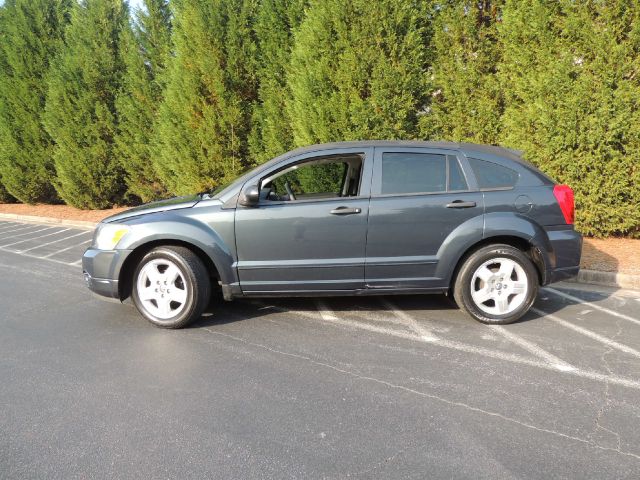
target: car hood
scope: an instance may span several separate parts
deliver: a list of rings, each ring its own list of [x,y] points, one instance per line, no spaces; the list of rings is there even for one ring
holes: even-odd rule
[[[141,215],[185,208],[190,208],[197,204],[203,197],[199,194],[194,195],[183,196],[152,202],[138,206],[108,217],[103,220],[104,223],[110,223]]]

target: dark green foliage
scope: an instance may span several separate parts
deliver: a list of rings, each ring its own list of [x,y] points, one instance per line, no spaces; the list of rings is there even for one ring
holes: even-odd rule
[[[2,183],[0,181],[0,203],[15,203],[16,199],[9,194]]]
[[[116,94],[121,88],[124,66],[119,49],[122,32],[129,28],[127,6],[120,0],[85,0],[73,9],[71,23],[66,31],[64,48],[51,69],[45,116],[45,126],[56,144],[54,157],[57,174],[57,189],[60,195],[67,203],[80,208],[105,208],[119,201],[124,193],[122,168],[114,152],[117,119],[115,105]]]
[[[256,83],[254,68],[255,45],[251,29],[254,6],[252,0],[180,0],[176,2],[173,30],[175,55],[169,67],[166,90],[157,125],[157,147],[154,159],[156,168],[163,182],[173,194],[184,194],[212,189],[238,174],[248,163],[247,137],[249,132],[252,104],[256,96]]]
[[[116,101],[118,117],[117,153],[125,171],[125,178],[129,193],[145,201],[154,200],[164,195],[165,191],[157,176],[152,159],[152,140],[158,107],[162,99],[165,69],[171,52],[170,27],[170,11],[166,0],[145,0],[145,8],[136,12],[136,22],[133,30],[123,30],[121,45],[122,54],[126,67],[122,90]]]
[[[507,105],[503,119],[503,140],[505,144],[524,150],[527,157],[555,178],[572,186],[576,194],[578,228],[584,233],[597,235],[620,234],[640,234],[640,171],[638,160],[640,141],[640,6],[633,0],[620,0],[576,2],[569,0],[513,0],[506,3],[500,28],[503,43],[504,61],[499,68]]]
[[[0,172],[4,186],[13,196],[26,203],[54,202],[57,198],[53,183],[55,174],[53,162],[53,142],[41,123],[47,89],[46,78],[50,62],[62,44],[63,32],[68,20],[71,0],[14,0],[3,6],[0,21]]]
[[[418,136],[417,115],[428,106],[430,79],[426,73],[430,63],[429,48],[429,14],[428,3],[424,1],[381,0],[373,2],[366,0],[316,0],[311,3],[305,19],[297,32],[288,77],[293,98],[287,103],[294,136],[294,144],[303,145],[336,140],[414,138]]]
[[[421,117],[421,130],[425,138],[436,138],[457,141],[467,141],[492,144],[498,142],[503,101],[502,92],[496,74],[500,60],[501,48],[497,31],[503,0],[485,0],[479,1],[459,0],[443,4],[436,19],[433,43],[435,54],[433,65],[434,85],[432,95],[431,114]]]
[[[286,79],[286,69],[290,60],[294,30],[301,22],[307,0],[264,0],[259,4],[255,26],[257,45],[257,72],[259,80],[258,97],[259,101],[255,107],[253,115],[253,127],[249,141],[252,160],[257,163],[261,163],[291,149],[293,142],[291,124],[286,111],[286,102],[290,95]]]

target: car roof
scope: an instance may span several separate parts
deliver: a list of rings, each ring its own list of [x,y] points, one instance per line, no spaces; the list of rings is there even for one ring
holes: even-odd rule
[[[438,141],[398,140],[368,140],[366,141],[347,141],[316,144],[298,148],[279,157],[281,158],[299,154],[327,149],[342,148],[392,147],[430,148],[459,150],[465,152],[476,152],[502,156],[516,160],[522,155],[521,151],[495,145],[487,145],[462,142]]]

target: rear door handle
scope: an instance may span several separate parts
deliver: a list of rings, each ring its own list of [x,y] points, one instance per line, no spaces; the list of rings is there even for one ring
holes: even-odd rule
[[[359,208],[350,208],[342,206],[334,209],[329,212],[333,215],[346,215],[357,214],[361,213],[361,209]]]
[[[456,200],[451,203],[446,204],[446,208],[469,208],[476,207],[476,202],[472,201],[468,201]]]

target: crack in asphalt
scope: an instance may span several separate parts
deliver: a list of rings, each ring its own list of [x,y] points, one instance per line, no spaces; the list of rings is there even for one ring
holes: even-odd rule
[[[595,445],[596,441],[593,438],[597,431],[602,430],[611,434],[616,438],[617,448],[619,451],[621,448],[621,437],[619,433],[603,426],[601,423],[604,417],[605,413],[609,408],[612,402],[610,391],[611,385],[609,381],[605,381],[604,398],[604,402],[598,411],[594,423],[594,429],[589,435]],[[610,375],[613,373],[606,357],[615,351],[613,347],[610,344],[607,349],[603,353],[600,358],[600,359],[604,367]],[[622,328],[620,324],[620,319],[616,319],[617,332],[612,339],[614,342],[622,333]]]
[[[640,460],[640,455],[617,448],[606,447],[598,444],[591,440],[544,428],[509,417],[497,412],[490,411],[464,403],[417,390],[374,377],[366,376],[323,362],[318,361],[308,356],[297,354],[276,349],[263,344],[253,342],[240,337],[216,331],[207,327],[202,328],[212,334],[224,337],[253,347],[258,348],[280,355],[302,360],[317,366],[323,367],[359,380],[375,383],[396,390],[441,402],[448,405],[500,419],[538,432],[545,433],[576,442],[604,451],[608,451]]]

